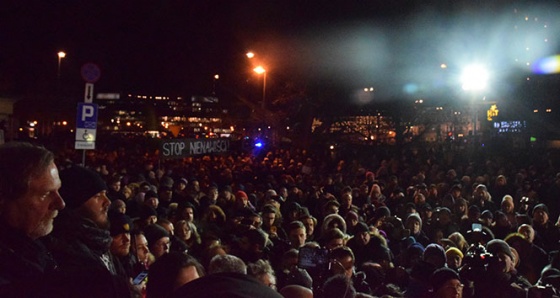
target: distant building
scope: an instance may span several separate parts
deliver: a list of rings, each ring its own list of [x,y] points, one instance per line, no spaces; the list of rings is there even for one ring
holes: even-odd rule
[[[233,127],[228,121],[228,110],[221,105],[217,97],[205,96],[193,96],[188,99],[181,97],[141,95],[137,94],[102,93],[96,95],[96,102],[99,106],[98,130],[106,132],[115,133],[148,133],[154,135],[159,135],[181,137],[228,137],[233,131]]]
[[[13,98],[5,97],[0,97],[0,144],[7,140],[12,140],[15,136],[15,127],[17,127],[13,115],[14,105],[17,100]]]

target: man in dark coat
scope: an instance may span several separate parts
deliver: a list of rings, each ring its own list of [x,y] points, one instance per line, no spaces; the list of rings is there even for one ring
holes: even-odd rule
[[[61,185],[53,154],[44,148],[25,143],[14,142],[0,146],[0,227],[0,292],[0,297],[36,297],[41,295],[49,284],[47,278],[55,269],[55,263],[42,243],[37,239],[50,233],[53,228],[53,222],[59,211],[63,209],[65,204],[58,191]]]
[[[73,286],[68,289],[69,293],[94,296],[99,295],[105,297],[123,297],[130,296],[127,281],[124,277],[118,276],[109,250],[112,240],[109,230],[108,212],[110,201],[107,195],[107,188],[104,182],[96,172],[80,166],[72,166],[71,168],[61,171],[62,186],[59,192],[66,201],[66,208],[55,221],[53,233],[45,241],[59,265],[60,274],[68,280],[73,281]]]

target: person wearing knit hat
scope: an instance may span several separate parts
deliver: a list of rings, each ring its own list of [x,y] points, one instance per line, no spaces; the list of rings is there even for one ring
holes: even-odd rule
[[[535,206],[532,211],[532,226],[535,232],[535,236],[534,243],[538,245],[548,253],[556,250],[560,250],[560,230],[555,225],[554,221],[550,220],[550,214],[547,205],[541,203]]]
[[[456,297],[462,297],[462,293],[464,286],[461,281],[458,273],[451,269],[447,268],[440,268],[433,272],[430,278],[430,282],[432,287],[433,297],[441,298]]]
[[[548,208],[545,204],[541,203],[542,204],[537,204],[533,209],[532,214],[533,218],[533,222],[537,224],[545,224],[549,219],[549,212]]]
[[[431,264],[436,268],[440,268],[446,266],[447,260],[445,251],[443,247],[437,244],[433,243],[428,245],[424,251],[423,256],[423,261],[424,261]]]
[[[96,286],[101,289],[114,288],[128,293],[128,284],[119,275],[113,261],[113,256],[110,252],[112,238],[109,229],[110,224],[108,216],[109,207],[111,203],[107,195],[107,187],[98,173],[85,167],[75,165],[61,171],[60,176],[62,184],[59,194],[67,201],[67,208],[55,219],[53,232],[45,242],[58,265],[59,272],[71,279],[74,287],[78,288],[86,283],[88,278],[95,276],[95,280],[105,282],[96,282]],[[105,296],[117,297],[107,292]],[[87,288],[92,288],[88,284]]]
[[[410,236],[412,236],[415,240],[415,241],[420,243],[424,246],[426,246],[430,244],[430,240],[422,229],[422,220],[418,213],[412,213],[407,216],[407,217],[404,225],[406,229],[410,230]]]
[[[129,254],[130,250],[131,240],[130,232],[132,228],[132,222],[130,218],[126,215],[121,213],[115,212],[109,212],[110,228],[110,234],[113,240],[112,239],[110,250],[113,255],[119,257],[125,257]]]
[[[357,213],[353,211],[348,211],[346,214],[345,219],[344,217],[347,227],[347,231],[349,235],[355,235],[355,228],[356,230],[358,223],[359,225],[359,217]]]
[[[462,264],[462,261],[464,257],[463,253],[458,248],[454,247],[449,247],[445,252],[447,260],[447,266],[452,269],[458,271]]]
[[[493,239],[487,243],[486,248],[487,251],[500,259],[500,268],[502,272],[510,272],[514,270],[514,263],[515,257],[508,243],[503,240],[499,239]]]
[[[240,190],[235,193],[235,209],[239,210],[240,209],[249,209],[253,211],[257,210],[256,209],[251,203],[248,196],[245,191]]]
[[[385,219],[386,218],[391,216],[391,211],[385,206],[381,206],[375,210],[374,216],[370,221],[371,224],[376,227],[380,227],[383,223]]]
[[[170,249],[170,236],[168,232],[162,227],[156,224],[151,224],[144,228],[144,234],[148,242],[148,246],[151,252],[156,259],[167,253],[169,253]]]
[[[60,176],[62,183],[59,193],[62,196],[66,203],[66,208],[74,210],[79,208],[95,196],[96,196],[103,192],[105,197],[108,189],[106,184],[97,172],[81,166],[72,166],[71,168],[61,171]],[[101,204],[109,206],[110,205],[110,201],[106,204]],[[96,216],[107,218],[105,211],[105,216]]]

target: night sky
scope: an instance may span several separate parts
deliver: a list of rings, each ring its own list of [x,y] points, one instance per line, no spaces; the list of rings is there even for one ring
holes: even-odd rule
[[[504,54],[504,48],[517,38],[510,30],[514,17],[499,24],[492,24],[502,14],[510,16],[515,6],[507,1],[306,1],[299,0],[273,1],[208,1],[204,0],[146,1],[82,1],[70,0],[48,1],[3,1],[0,18],[0,95],[38,98],[37,94],[47,93],[57,84],[61,84],[72,93],[82,95],[84,82],[80,76],[80,67],[87,62],[97,63],[102,71],[101,78],[96,84],[96,92],[130,92],[189,96],[194,94],[205,95],[211,92],[214,74],[220,74],[220,83],[234,88],[255,77],[244,54],[251,49],[267,67],[270,85],[289,79],[339,85],[349,88],[374,85],[388,98],[399,92],[410,82],[427,90],[443,82],[434,73],[441,63],[450,63],[477,54],[480,48],[494,48],[491,61],[499,66],[498,70],[511,72],[512,66],[498,60],[512,60],[515,53]],[[57,53],[60,49],[67,53],[61,64],[61,79],[57,80]],[[557,44],[541,52],[548,56],[558,49]],[[558,5],[555,0],[554,9],[543,10],[550,17]],[[528,1],[519,5],[525,8],[530,6]],[[499,33],[488,34],[498,27]],[[481,42],[474,42],[480,36]]]

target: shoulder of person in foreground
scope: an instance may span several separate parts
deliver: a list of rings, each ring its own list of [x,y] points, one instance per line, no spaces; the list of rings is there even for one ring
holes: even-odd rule
[[[271,298],[282,297],[280,294],[271,288],[266,286],[254,278],[245,274],[235,273],[215,273],[199,278],[188,283],[176,290],[172,297],[176,298],[189,297],[203,298],[218,297],[245,297],[249,298],[262,297]]]

